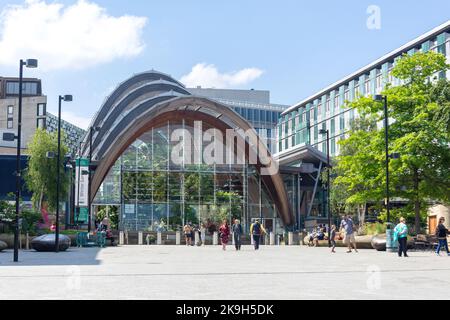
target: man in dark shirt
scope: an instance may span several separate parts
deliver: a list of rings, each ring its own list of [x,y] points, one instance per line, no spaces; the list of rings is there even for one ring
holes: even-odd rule
[[[439,243],[436,252],[437,255],[439,255],[441,247],[445,247],[447,253],[450,257],[450,254],[447,241],[447,235],[449,234],[449,230],[444,226],[445,219],[446,218],[442,217],[439,219],[439,223],[436,229],[436,235],[438,239]]]

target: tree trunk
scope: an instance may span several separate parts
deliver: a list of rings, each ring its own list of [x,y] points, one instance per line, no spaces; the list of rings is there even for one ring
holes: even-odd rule
[[[419,191],[419,178],[418,171],[416,168],[414,171],[414,178],[413,176],[414,182],[414,187],[413,185],[415,197],[414,201],[415,219],[415,230],[416,234],[419,234],[421,228],[420,223],[421,219],[420,214],[420,210]]]

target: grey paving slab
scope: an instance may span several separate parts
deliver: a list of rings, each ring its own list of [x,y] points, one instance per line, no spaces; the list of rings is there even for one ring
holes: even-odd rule
[[[439,257],[431,252],[410,252],[410,258],[399,258],[395,254],[370,250],[361,250],[357,253],[347,254],[343,248],[333,255],[325,248],[292,247],[284,246],[272,247],[264,246],[256,253],[251,246],[246,246],[238,253],[231,246],[224,253],[219,246],[196,247],[176,246],[124,246],[101,249],[93,248],[73,248],[66,252],[54,253],[41,253],[30,251],[20,251],[20,263],[13,263],[11,250],[0,253],[0,299],[196,299],[308,299],[312,300],[325,299],[432,299],[447,296],[450,283],[450,257],[444,256]],[[221,290],[225,285],[229,290]]]

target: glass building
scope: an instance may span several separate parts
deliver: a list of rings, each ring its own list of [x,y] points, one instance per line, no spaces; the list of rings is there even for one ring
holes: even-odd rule
[[[279,119],[277,134],[278,138],[277,151],[281,154],[290,150],[301,150],[306,144],[326,153],[326,142],[325,136],[320,135],[319,130],[324,129],[330,131],[330,153],[334,156],[339,154],[339,148],[338,141],[344,139],[353,121],[358,115],[356,110],[346,107],[346,102],[351,102],[361,96],[380,94],[388,83],[398,85],[401,81],[391,76],[391,71],[396,62],[404,54],[412,54],[419,51],[423,52],[432,51],[441,53],[447,57],[447,61],[450,62],[450,20],[443,24],[351,74],[284,111]],[[437,78],[450,78],[450,72],[436,74]]]
[[[107,205],[118,206],[120,214],[119,229],[132,231],[153,230],[162,222],[167,230],[178,230],[186,223],[218,223],[224,219],[240,218],[244,227],[248,231],[251,222],[257,219],[263,220],[266,227],[274,231],[295,225],[294,212],[278,164],[272,157],[265,140],[260,137],[248,121],[229,106],[214,100],[193,95],[181,84],[167,75],[154,71],[136,75],[119,85],[105,101],[91,124],[94,128],[92,150],[93,160],[97,168],[93,174],[91,189],[94,209]],[[84,140],[82,155],[86,159],[89,154],[89,133]]]

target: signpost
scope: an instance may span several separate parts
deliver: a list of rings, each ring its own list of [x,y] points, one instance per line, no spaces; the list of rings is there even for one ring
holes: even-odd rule
[[[89,160],[84,158],[78,158],[76,161],[75,187],[75,202],[77,209],[75,219],[75,223],[87,223],[89,219],[88,214],[89,210],[88,205],[88,193],[89,183],[88,176],[89,164]]]

